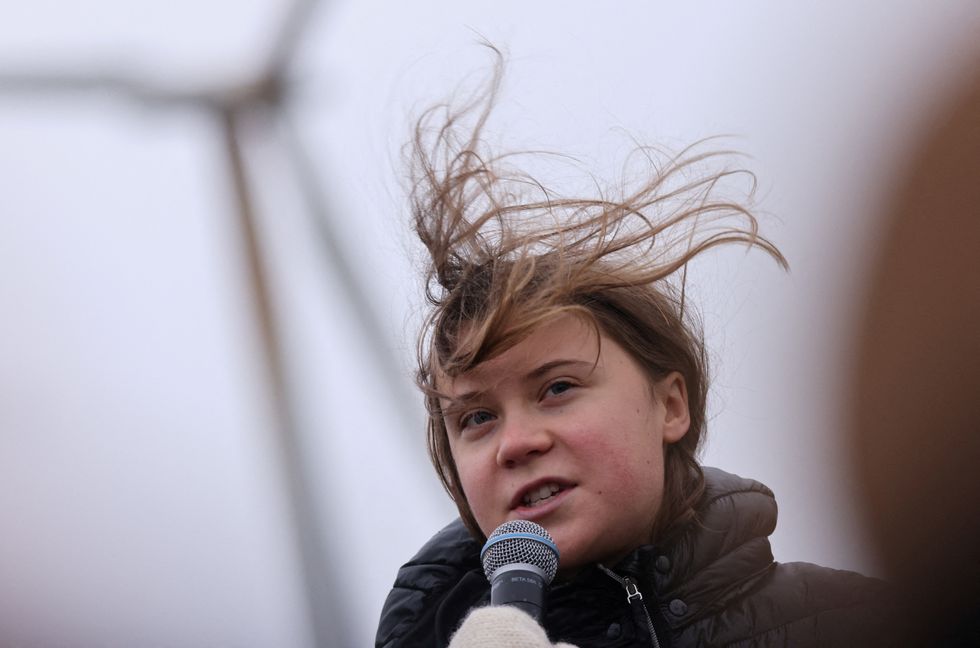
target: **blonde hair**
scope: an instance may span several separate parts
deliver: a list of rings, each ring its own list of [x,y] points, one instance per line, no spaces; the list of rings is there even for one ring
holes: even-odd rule
[[[686,381],[691,421],[687,435],[665,449],[665,495],[651,537],[658,537],[691,518],[703,488],[703,476],[696,457],[704,435],[708,367],[699,325],[684,304],[686,263],[710,248],[735,242],[762,249],[785,268],[787,263],[777,248],[758,233],[757,219],[743,204],[718,197],[718,182],[735,175],[755,176],[742,168],[699,173],[707,165],[732,156],[726,152],[700,152],[696,145],[671,158],[618,197],[563,197],[509,164],[521,154],[491,155],[481,138],[498,93],[502,68],[499,55],[492,77],[471,100],[458,108],[443,103],[427,110],[418,121],[410,147],[411,205],[415,230],[428,251],[425,295],[432,309],[419,336],[417,383],[424,392],[428,413],[428,448],[433,465],[470,531],[479,539],[484,538],[465,497],[449,445],[435,377],[455,377],[516,345],[541,324],[562,312],[577,312],[621,346],[643,367],[652,382],[676,370]],[[648,149],[640,149],[655,168],[655,159]]]

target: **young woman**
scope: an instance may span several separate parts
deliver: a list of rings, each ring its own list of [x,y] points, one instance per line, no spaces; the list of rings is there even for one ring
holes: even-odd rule
[[[558,641],[578,646],[865,645],[883,642],[886,628],[881,583],[858,575],[805,564],[774,564],[767,537],[776,525],[774,494],[762,484],[699,465],[696,456],[705,434],[706,367],[703,344],[684,301],[683,271],[687,262],[717,245],[741,244],[760,249],[785,267],[781,252],[758,233],[756,220],[744,206],[715,197],[718,182],[741,171],[702,172],[720,157],[689,150],[621,196],[562,198],[512,167],[518,156],[492,156],[482,147],[481,133],[496,94],[498,75],[485,93],[458,111],[437,107],[420,119],[414,142],[414,225],[431,258],[426,290],[433,310],[419,342],[419,381],[429,410],[428,449],[441,480],[458,507],[461,518],[438,533],[400,572],[382,613],[377,646],[549,646]],[[562,555],[541,626],[514,608],[487,607],[490,589],[478,557],[486,536],[504,521],[533,520],[549,531]]]

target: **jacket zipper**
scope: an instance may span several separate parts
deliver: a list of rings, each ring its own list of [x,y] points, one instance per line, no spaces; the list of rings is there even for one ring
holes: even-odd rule
[[[641,610],[646,621],[652,644],[654,648],[660,648],[660,644],[651,618],[648,610],[643,602],[643,597],[634,581],[628,577],[622,577],[599,563],[600,569],[618,582],[624,587],[627,595],[627,602],[634,611],[634,613]]]

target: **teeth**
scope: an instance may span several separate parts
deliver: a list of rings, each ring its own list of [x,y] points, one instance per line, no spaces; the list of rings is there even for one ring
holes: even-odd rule
[[[524,496],[523,503],[526,506],[534,506],[543,501],[549,498],[562,489],[557,483],[549,483],[541,486],[531,491]]]

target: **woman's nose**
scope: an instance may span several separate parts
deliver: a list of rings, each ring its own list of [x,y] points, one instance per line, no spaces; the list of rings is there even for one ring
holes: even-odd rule
[[[553,446],[554,440],[552,432],[545,422],[534,416],[511,416],[498,430],[499,444],[497,450],[497,464],[503,467],[514,467],[545,453]]]

